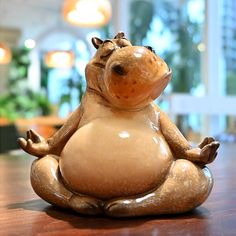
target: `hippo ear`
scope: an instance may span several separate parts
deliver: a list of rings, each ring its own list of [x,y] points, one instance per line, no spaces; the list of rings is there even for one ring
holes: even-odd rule
[[[97,50],[99,47],[103,42],[102,40],[96,37],[93,37],[92,39],[92,43]]]
[[[124,32],[118,32],[116,36],[113,38],[116,39],[125,38],[125,36]]]

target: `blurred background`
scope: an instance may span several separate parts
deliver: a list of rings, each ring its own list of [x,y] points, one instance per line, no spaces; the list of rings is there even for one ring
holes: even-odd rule
[[[91,44],[91,38],[95,36],[103,39],[111,38],[119,31],[124,31],[133,44],[140,45],[150,45],[169,65],[173,71],[172,81],[163,94],[156,102],[166,111],[189,141],[197,142],[204,136],[213,136],[223,142],[236,142],[236,5],[236,1],[231,0],[65,0],[0,0],[0,153],[17,148],[16,139],[19,135],[24,136],[27,129],[33,128],[45,137],[52,135],[63,123],[68,114],[78,106],[85,90],[86,86],[84,71],[86,65],[95,52]]]

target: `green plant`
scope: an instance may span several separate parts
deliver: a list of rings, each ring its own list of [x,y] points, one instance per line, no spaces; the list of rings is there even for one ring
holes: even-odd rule
[[[46,65],[45,65],[44,61],[44,57],[42,57],[40,63],[40,73],[41,71],[40,85],[43,91],[44,90],[46,94],[47,96],[48,94],[48,82],[50,71],[54,69],[52,68],[51,68]]]
[[[172,36],[173,42],[173,46],[170,50],[165,52],[165,60],[173,71],[173,78],[171,82],[172,91],[178,93],[190,93],[192,89],[196,87],[200,82],[200,70],[201,72],[200,63],[200,54],[198,50],[198,44],[201,43],[201,35],[202,25],[198,22],[191,21],[190,16],[187,10],[187,2],[181,2],[178,4],[173,4],[173,2],[167,1],[162,1],[160,8],[159,16],[162,23],[170,32]],[[188,115],[178,115],[176,118],[176,123],[179,128],[183,134],[186,134],[189,127]]]
[[[226,90],[226,93],[229,95],[236,95],[236,72],[232,71],[228,71],[227,74]]]
[[[51,110],[51,106],[47,98],[43,95],[39,93],[34,92],[28,89],[24,91],[24,94],[14,93],[11,92],[0,96],[0,117],[4,117],[10,119],[8,120],[13,121],[16,119],[21,117],[28,118],[35,117],[33,116],[40,115],[46,115],[50,114]]]
[[[150,28],[150,25],[152,21],[154,13],[154,7],[152,2],[147,0],[132,0],[130,4],[131,13],[130,20],[130,38],[131,42],[135,45],[142,45],[142,42],[144,38],[145,38],[147,33]]]
[[[46,96],[41,92],[36,92],[29,88],[27,82],[28,68],[30,64],[29,54],[29,50],[25,48],[18,48],[12,50],[12,61],[10,65],[8,84],[6,93],[0,95],[0,117],[4,117],[12,121],[20,117],[29,118],[38,115],[48,115],[51,111],[51,107],[49,102]]]

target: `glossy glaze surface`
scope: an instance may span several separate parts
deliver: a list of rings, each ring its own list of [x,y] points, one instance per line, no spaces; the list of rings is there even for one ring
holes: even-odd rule
[[[123,33],[119,33],[112,39],[103,40],[93,37],[92,42],[97,51],[86,67],[87,89],[80,106],[70,116],[64,126],[49,139],[45,139],[32,130],[27,131],[27,140],[19,138],[19,145],[27,152],[38,157],[31,167],[31,184],[37,194],[50,203],[65,208],[70,208],[80,213],[93,215],[98,214],[104,214],[115,217],[120,217],[177,213],[186,212],[198,206],[204,202],[210,193],[213,185],[213,179],[209,170],[205,165],[213,161],[217,154],[219,143],[210,137],[206,137],[197,147],[192,147],[166,115],[153,102],[161,93],[167,85],[171,77],[171,71],[163,60],[154,53],[150,47],[134,46],[125,38]]]
[[[127,118],[115,117],[98,118],[78,129],[68,142],[62,152],[60,163],[60,167],[62,175],[66,181],[75,191],[103,199],[110,199],[115,197],[130,196],[144,193],[160,185],[167,174],[173,159],[171,152],[162,135],[157,131],[152,123],[142,122],[134,117],[127,116]]]

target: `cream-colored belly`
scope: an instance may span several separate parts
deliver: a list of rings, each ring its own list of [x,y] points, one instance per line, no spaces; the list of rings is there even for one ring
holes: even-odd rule
[[[162,135],[154,130],[147,124],[141,124],[137,122],[127,120],[102,118],[94,120],[76,131],[63,149],[60,161],[60,169],[64,180],[68,186],[78,193],[86,194],[92,196],[103,199],[108,199],[116,197],[129,196],[145,193],[151,190],[161,184],[165,177],[173,160],[171,152]]]

